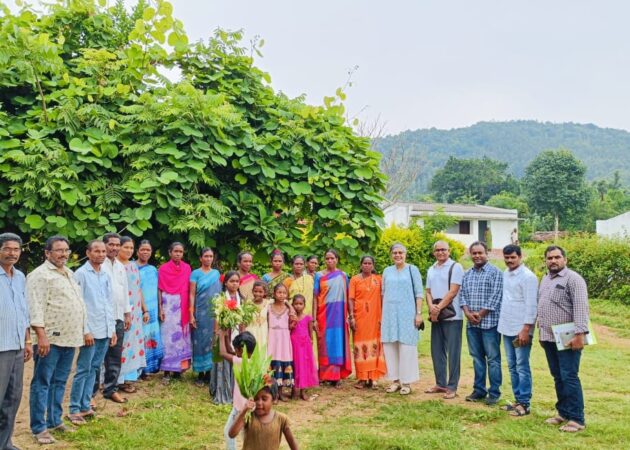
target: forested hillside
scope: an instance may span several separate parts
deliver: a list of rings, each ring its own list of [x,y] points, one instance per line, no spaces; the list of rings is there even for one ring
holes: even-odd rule
[[[480,158],[484,156],[507,162],[512,173],[520,178],[529,162],[540,152],[547,149],[566,148],[587,165],[587,179],[609,178],[616,169],[620,171],[622,184],[630,185],[630,133],[622,130],[603,128],[590,124],[566,123],[562,124],[542,123],[534,121],[513,121],[509,122],[481,122],[469,127],[449,130],[425,129],[404,132],[397,135],[388,136],[374,140],[373,147],[384,155],[385,159],[393,158],[389,165],[396,168],[396,161],[420,165],[421,169],[415,182],[407,189],[402,198],[411,199],[428,191],[428,184],[436,169],[441,168],[450,155],[462,158]],[[390,174],[399,172],[389,169]]]

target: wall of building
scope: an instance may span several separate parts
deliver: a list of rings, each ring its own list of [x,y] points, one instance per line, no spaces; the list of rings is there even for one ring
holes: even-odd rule
[[[596,233],[601,236],[608,237],[630,237],[630,211],[607,220],[600,220],[596,221]]]
[[[501,249],[507,245],[511,244],[511,233],[515,227],[517,229],[517,221],[515,220],[512,221],[508,220],[492,220],[489,224],[490,229],[492,234],[492,244],[493,248],[497,249]]]
[[[387,209],[384,214],[384,220],[387,227],[388,227],[394,224],[398,226],[408,227],[409,223],[409,214],[408,207],[400,205],[401,206],[393,206]]]

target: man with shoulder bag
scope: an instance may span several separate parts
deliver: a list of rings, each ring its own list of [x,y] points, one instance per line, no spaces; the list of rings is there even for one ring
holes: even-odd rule
[[[431,323],[431,352],[436,384],[424,392],[429,393],[442,393],[444,399],[454,399],[456,395],[460,374],[460,363],[462,340],[463,314],[459,304],[458,294],[464,274],[463,267],[450,258],[450,249],[448,243],[444,241],[437,241],[433,246],[433,252],[437,262],[427,272],[426,299],[429,310],[429,319]]]

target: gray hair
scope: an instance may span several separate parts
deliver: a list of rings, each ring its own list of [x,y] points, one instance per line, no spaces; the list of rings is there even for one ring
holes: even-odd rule
[[[16,234],[8,232],[0,234],[0,248],[5,244],[3,243],[10,241],[14,241],[18,243],[21,247],[23,245],[23,241],[22,241],[21,237]]]
[[[443,240],[438,240],[433,244],[433,248],[435,251],[435,249],[438,244],[442,244],[446,246],[448,250],[449,248],[450,250],[450,246],[448,242]]]
[[[400,249],[405,253],[407,253],[407,250],[405,246],[401,243],[397,242],[398,243],[394,243],[390,248],[390,253],[392,252],[396,249]]]

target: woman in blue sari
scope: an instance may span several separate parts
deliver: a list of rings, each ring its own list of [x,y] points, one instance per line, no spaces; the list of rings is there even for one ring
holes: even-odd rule
[[[160,363],[163,357],[163,346],[160,331],[158,308],[158,272],[156,267],[148,263],[152,255],[152,248],[151,243],[147,240],[142,240],[137,250],[137,264],[140,275],[140,285],[144,299],[146,308],[149,314],[149,321],[143,324],[143,330],[145,341],[145,350],[146,366],[143,370],[142,378],[146,378],[146,374],[156,373],[159,371]]]
[[[212,365],[212,347],[215,323],[214,310],[212,303],[212,298],[223,290],[219,271],[211,268],[214,261],[214,251],[209,248],[203,248],[200,258],[201,267],[192,272],[190,278],[190,299],[189,303],[190,321],[192,328],[192,345],[193,349],[192,358],[193,371],[198,373],[197,385],[201,386],[209,382]]]

